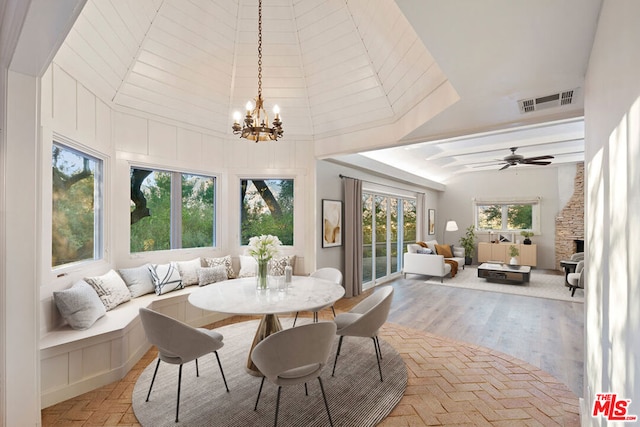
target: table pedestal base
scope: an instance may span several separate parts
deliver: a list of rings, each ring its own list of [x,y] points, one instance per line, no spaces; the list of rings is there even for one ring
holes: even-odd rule
[[[263,316],[259,324],[250,349],[246,369],[249,374],[256,376],[262,376],[261,373],[251,360],[251,354],[255,346],[260,342],[270,335],[283,329],[278,317],[274,314],[268,314]]]

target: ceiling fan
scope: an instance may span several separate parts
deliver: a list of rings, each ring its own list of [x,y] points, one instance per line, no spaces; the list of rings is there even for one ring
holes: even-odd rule
[[[538,165],[548,165],[552,162],[548,161],[543,161],[541,160],[553,159],[555,156],[547,155],[525,158],[523,155],[514,154],[518,147],[510,147],[511,153],[502,159],[506,164],[499,169],[503,170],[511,166],[514,166],[519,164]]]

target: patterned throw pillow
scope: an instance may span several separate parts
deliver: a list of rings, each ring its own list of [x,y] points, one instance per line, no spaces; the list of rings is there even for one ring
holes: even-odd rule
[[[295,254],[290,256],[285,256],[278,258],[273,258],[269,263],[269,270],[271,275],[278,276],[285,275],[284,270],[287,265],[290,265],[294,269],[295,259]]]
[[[227,280],[227,273],[225,265],[219,265],[221,266],[198,268],[197,272],[199,279],[199,286],[205,286],[214,283]]]
[[[119,273],[129,290],[132,298],[135,298],[147,294],[152,293],[155,291],[151,276],[149,269],[149,264],[144,265],[139,267],[123,269],[118,270]]]
[[[90,327],[101,317],[106,313],[106,308],[91,285],[82,280],[74,284],[71,288],[60,291],[53,291],[54,300],[62,316],[73,329],[84,330]]]
[[[208,267],[213,267],[223,265],[226,267],[227,277],[230,279],[235,278],[235,273],[232,266],[231,256],[229,255],[224,257],[214,258],[204,258],[204,264]]]
[[[84,278],[84,280],[93,287],[106,309],[108,311],[114,308],[118,305],[128,301],[131,299],[131,294],[125,283],[118,273],[111,269],[109,272],[101,276],[91,277]]]
[[[184,286],[197,285],[199,281],[197,269],[201,267],[201,261],[199,257],[190,261],[186,261],[178,262],[176,264]]]
[[[154,285],[156,295],[162,295],[175,290],[183,289],[184,287],[182,283],[181,278],[175,263],[166,264],[151,264],[149,267]]]

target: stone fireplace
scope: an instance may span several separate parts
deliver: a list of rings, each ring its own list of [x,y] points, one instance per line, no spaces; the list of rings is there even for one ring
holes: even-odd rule
[[[561,269],[559,261],[569,259],[572,254],[579,251],[584,248],[584,162],[576,164],[576,172],[574,180],[574,190],[571,197],[555,219],[555,227],[556,231],[555,240],[555,263],[556,269]]]

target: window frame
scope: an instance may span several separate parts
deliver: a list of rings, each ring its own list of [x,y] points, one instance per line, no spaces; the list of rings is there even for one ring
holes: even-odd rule
[[[44,131],[42,135],[43,145],[40,154],[40,163],[42,170],[50,171],[52,166],[52,153],[54,144],[77,152],[82,155],[101,161],[102,166],[99,178],[94,173],[94,181],[101,181],[97,186],[99,193],[99,201],[94,200],[94,206],[99,204],[99,224],[95,226],[100,229],[99,236],[94,236],[94,258],[53,266],[52,242],[53,214],[52,172],[42,174],[40,191],[41,195],[40,208],[41,216],[39,238],[39,249],[40,259],[39,276],[44,290],[48,289],[49,285],[65,281],[67,276],[77,274],[77,272],[103,268],[109,265],[110,259],[110,229],[109,221],[110,191],[111,157],[57,132]],[[99,257],[95,249],[98,244]]]
[[[127,249],[130,257],[134,257],[138,258],[143,257],[147,254],[159,253],[173,251],[195,251],[205,249],[218,249],[218,227],[219,223],[218,196],[220,185],[220,177],[216,174],[209,172],[164,166],[156,164],[149,164],[134,162],[128,162],[128,181],[130,184],[130,175],[132,169],[140,169],[171,174],[170,225],[170,241],[168,249],[161,249],[149,251],[131,252],[131,224],[130,220],[127,221],[128,227],[128,232]],[[212,213],[213,219],[212,246],[192,247],[186,248],[182,248],[182,192],[181,179],[182,175],[194,175],[207,178],[211,178],[214,180],[213,209]],[[130,190],[127,200],[127,207],[130,208],[131,204]],[[174,197],[175,193],[180,196]],[[177,176],[180,179],[173,179]]]
[[[536,235],[540,235],[540,221],[541,197],[531,198],[517,198],[494,199],[473,199],[472,207],[475,230],[481,233],[519,233],[522,231],[531,231]],[[508,207],[514,205],[532,205],[532,227],[529,229],[511,229],[507,228],[507,217]],[[478,210],[478,206],[490,206],[492,205],[501,206],[501,220],[502,228],[497,228],[487,229],[479,227]]]
[[[243,202],[241,195],[241,191],[242,181],[246,180],[250,181],[261,180],[269,181],[278,180],[291,180],[293,183],[293,221],[292,228],[293,232],[292,239],[292,245],[282,245],[282,248],[286,250],[279,255],[283,255],[299,245],[298,239],[296,215],[300,208],[298,200],[299,196],[298,191],[300,177],[284,173],[283,174],[271,175],[255,174],[247,175],[249,174],[238,175],[236,182],[237,184],[236,193],[238,197],[237,234],[238,238],[236,243],[240,249],[246,249],[248,244],[242,244],[242,224]]]

